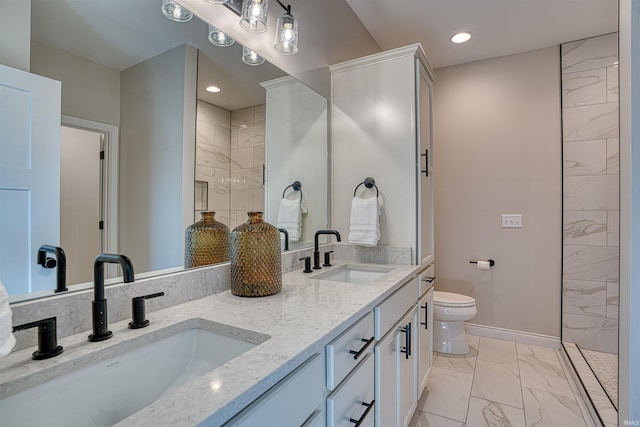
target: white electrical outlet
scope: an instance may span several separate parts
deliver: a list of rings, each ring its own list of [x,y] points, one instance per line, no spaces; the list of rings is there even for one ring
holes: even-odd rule
[[[502,214],[502,228],[522,228],[522,214]]]

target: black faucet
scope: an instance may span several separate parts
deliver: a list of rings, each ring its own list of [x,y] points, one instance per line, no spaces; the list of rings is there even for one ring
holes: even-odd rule
[[[289,235],[287,230],[283,228],[279,228],[279,232],[284,234],[284,238],[285,244],[284,251],[288,251],[289,249]]]
[[[66,286],[66,256],[64,250],[59,247],[48,245],[42,245],[38,250],[37,259],[37,263],[45,268],[57,268],[56,286],[55,293],[66,291],[68,290]],[[55,254],[55,259],[47,257],[47,253]]]
[[[112,332],[108,330],[107,309],[107,301],[104,294],[104,263],[119,263],[123,271],[124,283],[134,282],[134,273],[133,266],[129,258],[123,255],[113,254],[101,254],[96,257],[94,264],[94,301],[92,301],[92,314],[93,332],[89,337],[89,341],[95,342],[105,340],[111,338]]]
[[[319,230],[315,233],[314,240],[314,265],[313,269],[321,269],[320,262],[320,257],[318,237],[323,234],[327,234],[327,235],[331,234],[335,235],[338,242],[341,242],[341,237],[338,231],[334,230]]]

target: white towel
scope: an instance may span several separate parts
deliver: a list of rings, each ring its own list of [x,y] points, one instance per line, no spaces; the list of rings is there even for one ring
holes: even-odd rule
[[[13,337],[12,314],[9,305],[7,292],[0,281],[0,358],[10,353],[16,342],[14,335]]]
[[[282,198],[280,204],[278,214],[277,227],[287,230],[290,243],[291,242],[298,242],[302,233],[302,220],[301,215],[307,212],[306,206],[301,198],[292,199]]]
[[[348,241],[351,243],[366,246],[376,246],[380,238],[380,230],[379,221],[380,209],[377,197],[364,198],[354,197],[351,204],[350,223]]]

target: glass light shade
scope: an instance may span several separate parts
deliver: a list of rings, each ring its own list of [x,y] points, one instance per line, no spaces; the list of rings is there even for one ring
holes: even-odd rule
[[[208,3],[213,4],[223,4],[227,2],[227,0],[204,0]]]
[[[253,51],[243,46],[242,60],[245,64],[255,66],[263,64],[266,60]]]
[[[209,33],[208,38],[211,43],[216,46],[221,47],[227,47],[233,45],[235,42],[235,40],[217,28],[209,24]]]
[[[280,17],[277,22],[277,29],[275,39],[274,49],[278,52],[284,54],[291,55],[298,52],[298,22],[292,15],[287,13]]]
[[[174,21],[179,22],[186,22],[193,18],[193,14],[189,10],[176,3],[174,0],[163,0],[161,7],[162,13],[168,18]]]
[[[242,13],[241,15],[240,26],[247,31],[257,33],[265,32],[267,28],[268,0],[243,0]]]

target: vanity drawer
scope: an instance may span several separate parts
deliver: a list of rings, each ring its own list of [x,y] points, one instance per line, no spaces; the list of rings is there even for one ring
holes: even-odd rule
[[[372,427],[374,423],[374,358],[372,354],[368,354],[363,361],[331,395],[327,399],[327,427],[352,427],[357,420],[363,421],[359,425],[363,427],[367,426]]]
[[[386,299],[379,305],[374,308],[375,322],[375,339],[380,340],[405,313],[414,306],[419,296],[419,281],[417,276],[408,282]]]
[[[375,344],[374,339],[374,334],[373,313],[368,313],[342,334],[325,347],[326,355],[326,382],[328,390],[333,390],[348,374],[367,354],[371,353]]]
[[[435,281],[435,270],[434,265],[430,265],[430,266],[423,270],[418,274],[419,282],[419,295],[421,296],[434,285]]]
[[[263,426],[300,427],[310,418],[316,409],[322,405],[322,358],[319,354],[310,358],[243,410],[223,427],[252,427]]]

